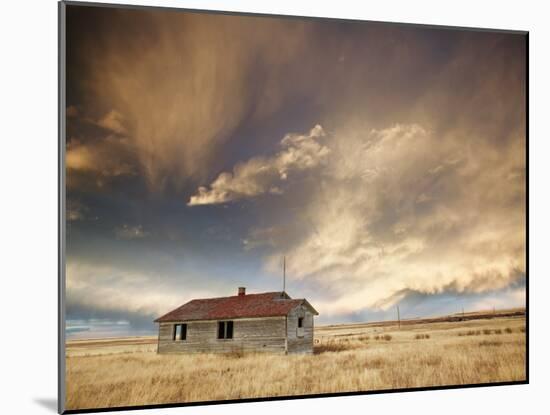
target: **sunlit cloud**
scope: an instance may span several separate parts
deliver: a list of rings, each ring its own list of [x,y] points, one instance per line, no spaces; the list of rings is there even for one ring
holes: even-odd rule
[[[465,156],[456,142],[444,140],[418,125],[395,125],[383,130],[359,130],[335,132],[330,143],[330,156],[322,173],[324,184],[306,204],[296,220],[310,224],[309,231],[299,227],[300,236],[273,238],[273,228],[255,229],[245,244],[246,249],[257,246],[270,246],[274,252],[267,260],[267,268],[277,273],[280,258],[285,252],[289,257],[288,271],[293,277],[331,292],[331,297],[323,305],[323,309],[332,312],[348,313],[365,308],[386,308],[401,300],[408,290],[430,294],[446,292],[475,293],[501,289],[525,277],[525,240],[523,206],[524,188],[511,185],[503,178],[523,165],[521,159],[510,158],[490,160],[491,156],[482,152]],[[522,139],[500,150],[505,156],[521,148]],[[505,200],[518,200],[517,210],[512,213],[507,208]],[[296,227],[289,227],[286,231],[291,234]],[[479,210],[482,205],[491,210]]]
[[[209,187],[199,187],[198,194],[191,196],[188,206],[225,203],[230,201],[248,197],[252,197],[267,193],[282,194],[280,184],[288,179],[289,174],[312,169],[322,164],[329,154],[329,148],[317,140],[326,135],[321,125],[317,125],[306,135],[294,134],[288,134],[280,142],[283,149],[275,155],[270,157],[255,157],[245,162],[237,164],[234,168],[232,173],[223,172],[213,181]]]
[[[81,308],[116,313],[125,313],[149,318],[151,324],[153,319],[173,308],[197,296],[208,296],[208,292],[197,290],[191,290],[187,287],[178,290],[171,286],[158,286],[158,276],[153,273],[139,273],[118,268],[111,265],[94,265],[70,261],[67,267],[66,275],[67,283],[67,306],[72,309]]]
[[[138,48],[134,38],[124,35],[108,36],[119,29],[114,27],[106,33],[97,33],[87,42],[85,59],[92,69],[85,80],[87,88],[95,94],[95,105],[108,105],[116,108],[99,121],[101,125],[122,135],[131,130],[130,138],[142,171],[151,190],[160,191],[168,185],[180,187],[191,179],[205,178],[209,172],[208,167],[215,155],[216,147],[226,142],[244,119],[263,119],[282,105],[282,91],[278,89],[279,72],[307,46],[306,30],[303,24],[276,20],[258,20],[233,16],[232,20],[219,16],[146,14],[135,11],[120,18],[131,25],[138,24],[148,36],[140,36]],[[249,85],[256,75],[264,93],[251,91]],[[271,47],[275,35],[278,48]],[[260,61],[262,71],[257,74]]]
[[[394,305],[414,305],[419,314],[455,311],[454,297],[474,308],[520,306],[524,303],[526,271],[525,40],[515,34],[432,29],[428,28],[306,20],[180,13],[100,9],[87,16],[68,10],[69,49],[66,165],[67,169],[68,269],[68,315],[85,322],[92,318],[152,325],[152,318],[192,298],[231,295],[237,285],[246,284],[250,292],[280,289],[281,260],[286,255],[287,289],[292,296],[307,297],[320,312],[319,321],[348,321],[386,315]]]
[[[108,113],[97,122],[98,125],[115,133],[122,135],[127,135],[128,131],[124,125],[124,119],[123,115],[119,112],[115,110],[112,110]]]
[[[137,174],[135,167],[129,162],[119,157],[127,154],[128,150],[124,147],[128,147],[128,140],[112,136],[108,136],[102,140],[92,143],[81,142],[77,139],[73,139],[67,146],[66,159],[66,165],[67,169],[77,171],[92,172],[102,176],[131,176]],[[121,147],[125,148],[121,151],[116,151]]]

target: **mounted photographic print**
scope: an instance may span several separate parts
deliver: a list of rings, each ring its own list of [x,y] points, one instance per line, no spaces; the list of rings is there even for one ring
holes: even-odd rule
[[[74,412],[332,396],[527,382],[527,74],[528,32],[146,7],[60,2],[60,207],[59,412]]]

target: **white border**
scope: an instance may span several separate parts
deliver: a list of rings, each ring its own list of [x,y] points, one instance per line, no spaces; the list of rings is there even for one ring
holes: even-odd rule
[[[2,340],[1,344],[3,391],[1,404],[4,413],[53,413],[55,408],[57,361],[57,298],[56,294],[57,262],[57,5],[55,0],[6,1],[1,14],[2,70],[1,108],[2,112],[2,138],[0,186],[3,201],[0,218],[2,279]],[[530,359],[530,385],[378,395],[225,405],[144,411],[138,413],[222,414],[291,413],[340,413],[344,412],[448,414],[483,413],[513,414],[542,411],[536,409],[546,407],[547,388],[550,371],[547,347],[549,336],[546,293],[550,293],[546,235],[550,208],[547,179],[550,175],[547,97],[550,72],[548,48],[550,37],[547,19],[549,14],[544,2],[476,1],[463,0],[454,2],[390,0],[381,2],[360,2],[349,0],[334,2],[276,0],[254,1],[249,0],[147,1],[131,1],[136,4],[310,16],[316,16],[474,27],[487,27],[530,31],[530,285],[531,338]],[[21,325],[19,321],[33,321],[32,326]]]

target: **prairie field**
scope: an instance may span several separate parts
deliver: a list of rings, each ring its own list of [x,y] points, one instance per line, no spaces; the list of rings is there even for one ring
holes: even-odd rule
[[[484,316],[470,314],[467,319],[442,319],[403,321],[399,328],[396,322],[319,326],[315,328],[314,355],[244,354],[240,353],[220,354],[160,355],[156,353],[156,337],[147,337],[101,340],[80,340],[67,342],[66,364],[67,409],[80,409],[170,403],[299,395],[498,382],[525,380],[526,352],[525,318],[523,313]]]

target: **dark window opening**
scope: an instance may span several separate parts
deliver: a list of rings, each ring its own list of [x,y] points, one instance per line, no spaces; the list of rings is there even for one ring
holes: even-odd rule
[[[226,323],[226,338],[228,339],[232,339],[233,337],[233,321],[229,321],[227,322]]]
[[[303,327],[303,319],[304,319],[303,317],[299,317],[298,320],[298,326],[299,328]]]
[[[187,336],[187,324],[177,324],[173,326],[173,330],[172,339],[174,342],[177,339],[181,341],[185,341]]]
[[[232,339],[233,337],[233,321],[227,321],[223,322],[218,322],[218,334],[217,338],[220,339]]]

